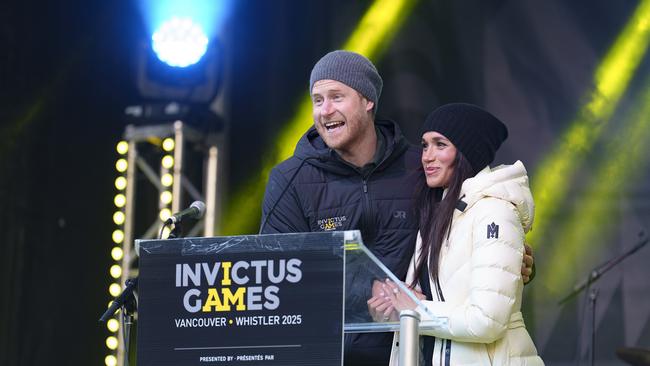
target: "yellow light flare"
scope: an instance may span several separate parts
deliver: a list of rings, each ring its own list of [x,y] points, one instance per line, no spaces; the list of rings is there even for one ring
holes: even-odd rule
[[[577,117],[532,175],[531,188],[536,203],[535,226],[526,239],[534,246],[540,244],[543,236],[548,230],[553,218],[565,200],[571,186],[570,181],[574,173],[582,164],[615,110],[620,99],[647,51],[650,40],[650,30],[647,25],[650,18],[650,0],[643,0],[637,7],[632,17],[628,22],[611,47],[595,73],[594,82],[595,89],[590,92],[588,102],[578,113]]]
[[[124,190],[125,189],[127,185],[127,181],[125,177],[121,176],[115,179],[115,185],[116,189],[120,190]]]
[[[126,159],[122,158],[118,160],[117,161],[115,167],[118,172],[122,173],[126,171],[128,167],[128,163]]]
[[[175,142],[173,138],[167,138],[163,140],[162,144],[163,150],[169,152],[173,150],[175,146]]]
[[[650,139],[650,87],[648,87],[642,96],[635,100],[636,108],[628,117],[619,122],[624,127],[617,133],[607,137],[606,158],[592,165],[597,167],[593,178],[587,185],[579,198],[583,203],[579,209],[571,211],[558,230],[562,243],[552,248],[546,270],[542,272],[541,281],[556,295],[568,293],[572,284],[577,281],[576,274],[576,259],[593,265],[605,244],[603,240],[609,235],[617,224],[618,215],[612,213],[620,206],[621,192],[626,192],[626,185],[638,180],[640,172],[644,172],[649,160],[647,143]],[[650,77],[646,77],[646,85],[650,85]]]
[[[105,357],[105,365],[108,366],[116,366],[117,364],[117,358],[113,355],[109,355]]]
[[[171,203],[173,197],[171,192],[169,191],[163,191],[160,195],[160,201],[163,203],[167,205]]]
[[[107,321],[107,329],[111,332],[117,332],[119,329],[119,321],[117,320],[118,319],[112,318]]]
[[[106,346],[111,350],[116,350],[118,346],[118,341],[116,337],[114,336],[110,336],[106,338]]]
[[[126,203],[126,199],[125,195],[120,193],[121,194],[117,194],[114,199],[114,203],[116,207],[120,208],[124,207]]]
[[[117,229],[113,231],[112,235],[112,239],[114,243],[119,244],[123,242],[124,238],[124,233],[122,230],[118,229]]]
[[[116,211],[113,215],[113,222],[117,225],[122,225],[125,221],[125,215],[124,213],[120,211]]]
[[[172,174],[166,173],[167,174],[163,174],[161,178],[161,184],[166,187],[170,187],[173,183],[173,178]]]
[[[115,264],[110,267],[110,274],[114,279],[118,279],[122,274],[122,269],[120,265]]]
[[[120,285],[116,283],[112,283],[109,287],[109,294],[110,292],[111,296],[116,297],[121,293],[121,287]]]
[[[125,155],[128,151],[129,147],[129,144],[125,141],[119,141],[116,147],[117,152],[121,155]]]
[[[170,169],[173,167],[174,163],[174,158],[170,155],[165,155],[162,159],[161,164],[164,168],[169,169]]]
[[[123,249],[120,247],[113,247],[113,248],[111,251],[111,256],[113,260],[118,261],[122,259],[123,257]]]
[[[162,221],[166,221],[171,215],[171,211],[167,208],[163,208],[165,209],[160,210],[159,217]]]

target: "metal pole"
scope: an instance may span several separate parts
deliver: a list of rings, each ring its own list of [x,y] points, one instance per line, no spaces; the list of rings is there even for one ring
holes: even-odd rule
[[[419,358],[419,333],[418,331],[420,319],[420,315],[416,312],[412,310],[403,310],[400,314],[400,325],[399,348],[399,366],[417,366]]]
[[[184,124],[180,121],[176,121],[173,126],[175,131],[174,138],[175,143],[174,156],[173,176],[172,195],[173,196],[171,210],[172,214],[181,210],[182,201],[181,203],[183,162],[184,142]]]
[[[205,190],[206,210],[204,226],[204,236],[209,237],[214,236],[216,232],[215,228],[217,220],[216,214],[217,198],[217,187],[218,155],[218,147],[216,146],[210,146],[208,152],[206,183]]]

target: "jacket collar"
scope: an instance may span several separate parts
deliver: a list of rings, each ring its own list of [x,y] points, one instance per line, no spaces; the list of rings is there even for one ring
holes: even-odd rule
[[[511,165],[503,165],[493,168],[487,167],[482,170],[475,176],[466,180],[463,183],[460,194],[462,202],[466,204],[465,211],[470,208],[479,200],[486,197],[492,197],[507,201],[514,205],[518,213],[523,226],[526,232],[531,228],[534,215],[534,204],[528,181],[527,171],[520,160]]]
[[[302,160],[311,157],[317,157],[318,159],[311,159],[307,163],[335,173],[345,175],[349,175],[358,174],[357,170],[337,157],[336,158],[335,152],[326,145],[313,125],[301,138],[296,147],[294,152],[294,156]],[[385,151],[384,156],[379,159],[379,163],[374,170],[376,171],[381,170],[390,164],[390,162],[399,157],[402,153],[408,149],[408,144],[399,127],[394,121],[381,119],[375,119],[375,126],[383,136],[385,140]]]

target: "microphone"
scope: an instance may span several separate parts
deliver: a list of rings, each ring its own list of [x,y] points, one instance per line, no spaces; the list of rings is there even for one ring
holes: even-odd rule
[[[172,215],[165,221],[165,225],[173,224],[177,224],[184,220],[189,218],[197,220],[203,217],[206,209],[205,203],[201,201],[194,201],[190,206],[190,207],[186,209]]]
[[[317,160],[321,162],[326,162],[328,158],[326,155],[319,155],[317,156],[313,156],[305,158],[300,164],[294,173],[289,180],[287,184],[276,200],[266,216],[263,219],[259,232],[259,234],[263,234],[265,228],[268,220],[270,218],[276,207],[282,198],[301,169],[308,160]]]

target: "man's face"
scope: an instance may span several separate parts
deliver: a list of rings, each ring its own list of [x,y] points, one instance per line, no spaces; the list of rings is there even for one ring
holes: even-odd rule
[[[364,138],[370,129],[374,128],[372,113],[374,103],[368,100],[355,90],[340,82],[332,80],[321,80],[314,83],[312,94],[313,116],[315,127],[327,146],[338,152],[348,153],[354,149],[358,142]]]

